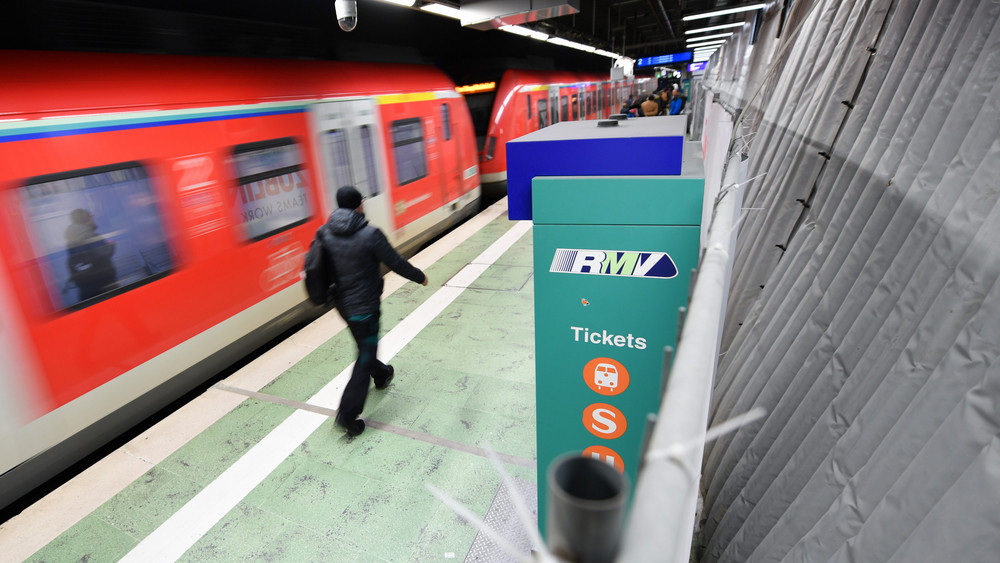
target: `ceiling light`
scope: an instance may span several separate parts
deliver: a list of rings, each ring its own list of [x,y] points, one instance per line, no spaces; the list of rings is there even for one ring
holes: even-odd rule
[[[566,40],[561,38],[555,37],[550,37],[548,40],[549,43],[581,50],[593,53],[597,48]]]
[[[725,24],[692,30],[685,31],[685,34],[691,34],[700,33],[724,29],[727,29],[739,27],[743,27],[745,24],[745,22],[735,22],[737,23]]]
[[[725,39],[718,39],[720,40],[715,40],[703,42],[691,42],[686,45],[686,49],[692,49],[700,47],[708,46],[713,45],[720,45],[725,43],[729,40]]]
[[[684,21],[689,21],[737,13],[765,8],[767,4],[763,3],[762,3],[726,9],[700,14],[686,16],[681,19]]]
[[[699,42],[708,40],[713,39],[723,38],[727,38],[731,37],[734,33],[730,32],[728,33],[716,34],[694,38],[689,39],[686,41],[693,42]]]
[[[524,27],[512,25],[505,26],[502,26],[498,29],[508,32],[527,37],[530,37],[535,39],[544,41],[548,39],[549,35],[544,33],[532,30]]]
[[[412,7],[415,3],[416,0],[380,0],[383,2],[408,7]]]
[[[421,7],[420,9],[431,13],[456,19],[461,19],[461,10],[440,4],[429,4]]]

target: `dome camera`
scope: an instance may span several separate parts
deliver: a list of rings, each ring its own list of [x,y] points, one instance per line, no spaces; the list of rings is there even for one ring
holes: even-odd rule
[[[346,32],[352,31],[356,28],[358,16],[357,15],[357,4],[356,0],[335,0],[335,12],[340,28]]]

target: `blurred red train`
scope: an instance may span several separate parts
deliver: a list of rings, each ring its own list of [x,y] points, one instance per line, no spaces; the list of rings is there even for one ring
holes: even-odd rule
[[[10,51],[0,54],[0,237],[0,443],[0,508],[33,486],[269,339],[317,312],[307,304],[300,277],[304,252],[335,201],[332,195],[341,185],[353,184],[366,196],[365,213],[403,253],[409,252],[479,208],[480,186],[476,143],[468,108],[452,82],[437,69],[414,66],[305,61]]]
[[[506,142],[561,121],[596,119],[605,119],[618,112],[630,96],[650,93],[655,87],[655,79],[630,77],[611,81],[606,76],[565,72],[508,69],[504,72],[497,87],[480,159],[480,167],[484,189],[491,193],[505,194],[507,175]]]

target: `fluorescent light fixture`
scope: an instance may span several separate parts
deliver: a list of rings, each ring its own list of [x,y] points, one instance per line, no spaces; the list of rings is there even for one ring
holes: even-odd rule
[[[728,38],[735,34],[732,32],[726,33],[716,34],[694,38],[691,38],[686,41],[691,42],[699,42],[713,39],[724,38]]]
[[[701,62],[706,61],[710,59],[713,53],[701,53],[695,54],[692,62]]]
[[[461,19],[461,13],[459,9],[439,4],[429,4],[419,8],[422,10],[443,16],[449,17],[455,19]]]
[[[724,24],[691,30],[686,30],[685,33],[687,35],[706,32],[739,27],[743,27],[745,24],[745,22],[735,22],[737,23]]]
[[[408,7],[412,7],[415,3],[416,0],[380,0],[383,2],[403,6]]]
[[[766,3],[759,3],[745,6],[726,9],[705,13],[686,16],[682,18],[682,21],[689,21],[743,12],[766,8]]]
[[[702,50],[696,50],[693,54],[694,57],[702,56],[707,55],[713,53],[718,50],[717,46],[716,48],[709,48]]]
[[[598,50],[594,47],[593,47],[556,37],[550,37],[547,41],[554,44],[567,47],[581,50],[592,53]]]
[[[498,29],[511,33],[543,41],[548,40],[549,35],[544,33],[535,31],[524,27],[512,25],[508,25],[506,26],[502,26]]]
[[[596,54],[607,57],[616,59],[620,57],[620,55],[605,50],[599,49],[598,49],[593,52]]]
[[[700,42],[696,43],[692,42],[687,44],[687,49],[695,49],[699,47],[724,44],[729,40],[725,39],[720,39],[704,42]]]

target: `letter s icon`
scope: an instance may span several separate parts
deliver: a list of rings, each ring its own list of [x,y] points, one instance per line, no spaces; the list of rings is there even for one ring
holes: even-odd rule
[[[621,411],[611,405],[602,403],[596,403],[589,406],[584,410],[583,417],[583,423],[587,430],[597,437],[608,439],[614,439],[620,437],[627,430],[627,422],[625,417]]]

